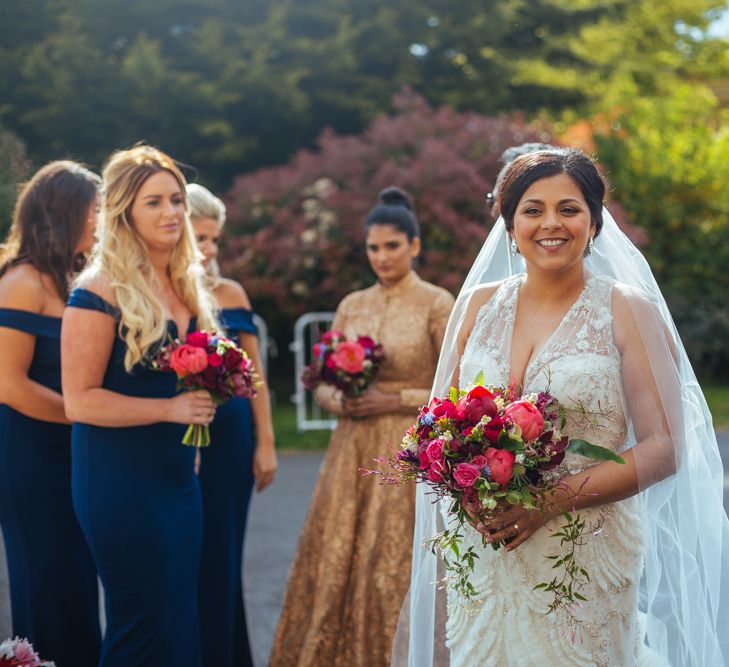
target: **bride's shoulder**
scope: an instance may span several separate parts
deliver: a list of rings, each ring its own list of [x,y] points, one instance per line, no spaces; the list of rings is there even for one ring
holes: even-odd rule
[[[500,288],[513,279],[513,277],[505,280],[477,285],[460,295],[456,308],[462,309],[463,314],[462,323],[459,330],[459,346],[462,349],[472,330],[479,314],[486,305],[490,303]]]
[[[517,277],[512,277],[503,280],[477,285],[466,291],[459,297],[459,301],[466,304],[467,312],[477,314],[483,306],[490,302],[499,289],[514,281]]]
[[[650,338],[657,335],[664,337],[667,331],[667,324],[658,305],[643,289],[615,281],[612,291],[612,308],[613,330],[617,345],[621,349],[631,342],[639,341],[644,338]]]

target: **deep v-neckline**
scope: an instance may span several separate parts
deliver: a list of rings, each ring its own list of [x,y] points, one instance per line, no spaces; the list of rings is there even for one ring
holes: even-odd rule
[[[523,392],[526,387],[526,383],[529,377],[531,368],[547,349],[573,313],[585,298],[592,276],[587,278],[580,292],[565,313],[560,321],[537,350],[533,351],[525,366],[520,383],[516,383],[516,378],[512,372],[513,342],[515,323],[520,293],[525,278],[523,274],[517,284],[512,299],[511,317],[509,324],[507,360],[506,366],[507,372],[506,385],[518,387]]]

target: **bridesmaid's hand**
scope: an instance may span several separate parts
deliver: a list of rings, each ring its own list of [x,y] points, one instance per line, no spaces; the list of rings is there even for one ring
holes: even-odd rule
[[[198,391],[184,392],[168,400],[168,415],[166,421],[187,425],[192,424],[208,425],[213,421],[216,410],[216,406],[208,392],[203,390]]]
[[[274,444],[263,444],[259,443],[255,449],[253,465],[253,472],[256,483],[256,491],[260,492],[270,485],[274,478],[277,468],[277,457]]]
[[[386,393],[382,392],[373,385],[365,391],[359,398],[343,398],[343,414],[352,417],[363,417],[387,413],[396,412],[400,406],[400,393]]]

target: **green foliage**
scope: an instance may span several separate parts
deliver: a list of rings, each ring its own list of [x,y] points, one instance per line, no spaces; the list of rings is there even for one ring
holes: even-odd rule
[[[0,237],[4,238],[12,220],[13,207],[17,198],[19,184],[29,176],[30,164],[26,156],[24,145],[17,136],[0,125]]]
[[[595,137],[599,158],[606,170],[616,195],[632,220],[646,230],[651,240],[643,249],[663,290],[693,362],[706,375],[729,376],[729,309],[726,298],[726,268],[729,264],[729,176],[729,113],[720,110],[712,93],[698,86],[677,86],[670,96],[634,99],[610,124],[598,129]]]

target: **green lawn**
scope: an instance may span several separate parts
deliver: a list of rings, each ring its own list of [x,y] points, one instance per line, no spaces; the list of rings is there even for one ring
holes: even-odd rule
[[[298,432],[296,428],[296,418],[295,405],[282,401],[273,408],[273,421],[276,438],[276,444],[279,449],[313,450],[326,448],[331,434],[329,430]]]
[[[714,425],[717,430],[729,430],[729,385],[725,384],[718,384],[708,383],[702,385],[709,407],[713,417]]]

